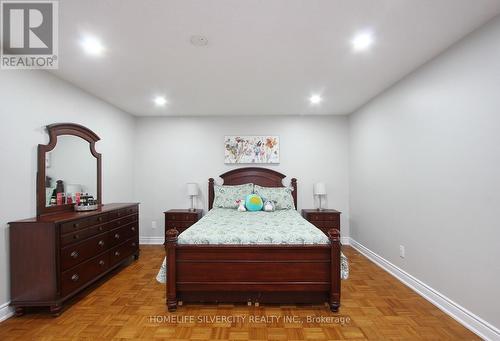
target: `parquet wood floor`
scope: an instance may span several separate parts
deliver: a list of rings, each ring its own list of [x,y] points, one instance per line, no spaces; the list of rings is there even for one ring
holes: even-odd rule
[[[403,339],[470,340],[479,338],[348,246],[343,248],[350,261],[351,277],[342,283],[342,305],[339,313],[333,314],[324,306],[269,306],[249,307],[245,305],[186,305],[181,307],[177,313],[171,314],[165,311],[165,287],[154,280],[164,255],[162,246],[141,246],[141,258],[106,282],[98,284],[95,290],[82,294],[58,318],[54,318],[46,311],[31,313],[19,318],[12,318],[0,324],[0,340],[159,340],[213,340],[217,339],[236,340],[336,340],[340,339],[359,340],[371,339],[376,340]],[[228,317],[240,316],[232,322],[223,319]]]

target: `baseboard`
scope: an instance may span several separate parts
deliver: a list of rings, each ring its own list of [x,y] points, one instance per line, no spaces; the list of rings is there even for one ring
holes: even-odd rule
[[[139,244],[156,245],[163,245],[165,240],[164,241],[164,237],[140,237],[139,240]]]
[[[13,308],[9,306],[10,302],[8,302],[1,305],[0,306],[0,322],[6,320],[14,315],[14,310]]]
[[[350,239],[350,245],[373,262],[388,272],[441,310],[456,320],[470,330],[482,338],[488,340],[500,340],[500,330],[496,327],[484,320],[474,314],[431,287],[406,272],[388,261],[382,257],[351,238]]]
[[[341,237],[341,244],[344,245],[350,245],[350,238],[348,237]]]

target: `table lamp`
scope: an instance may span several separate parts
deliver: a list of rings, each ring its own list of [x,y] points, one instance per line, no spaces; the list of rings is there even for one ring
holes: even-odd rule
[[[198,197],[199,191],[198,184],[196,183],[187,183],[187,193],[189,197],[190,195],[191,201],[191,206],[190,211],[195,211],[194,204],[194,199],[197,195]]]
[[[319,198],[319,204],[318,211],[323,211],[322,204],[322,196],[326,195],[326,187],[325,183],[320,182],[315,184],[314,183],[313,191],[314,195],[318,196]]]

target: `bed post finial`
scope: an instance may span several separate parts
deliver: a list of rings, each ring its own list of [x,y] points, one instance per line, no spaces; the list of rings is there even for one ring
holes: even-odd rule
[[[210,210],[213,208],[214,194],[214,178],[209,178],[208,195],[208,210]]]
[[[341,282],[340,270],[341,262],[341,254],[340,231],[337,229],[330,229],[328,232],[328,236],[330,241],[331,247],[331,285],[329,299],[329,304],[331,312],[337,312],[340,306]]]
[[[176,282],[176,251],[178,231],[175,229],[169,229],[166,234],[166,242],[165,242],[167,262],[167,283],[166,287],[167,307],[168,311],[172,312],[176,311],[177,307]]]

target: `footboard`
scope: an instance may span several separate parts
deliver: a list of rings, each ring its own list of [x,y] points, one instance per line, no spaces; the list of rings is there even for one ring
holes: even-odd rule
[[[189,302],[250,302],[295,304],[296,303],[328,303],[332,311],[338,311],[340,303],[340,236],[338,229],[329,230],[330,245],[181,245],[177,244],[177,230],[167,230],[166,250],[167,254],[167,306],[169,311],[176,311],[178,301]]]

